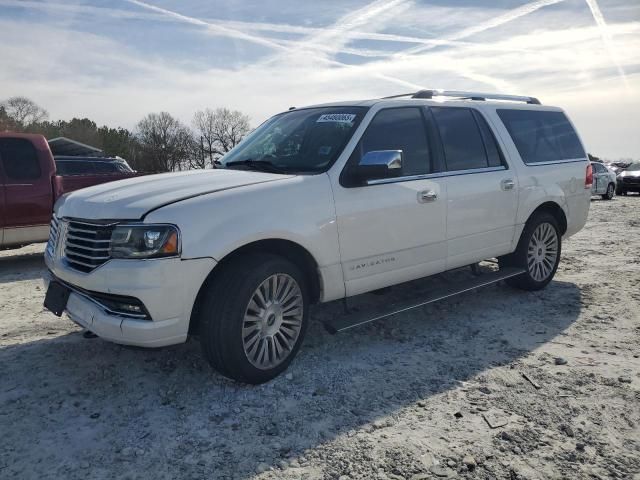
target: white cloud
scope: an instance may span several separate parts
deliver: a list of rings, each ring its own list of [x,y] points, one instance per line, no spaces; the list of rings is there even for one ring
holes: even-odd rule
[[[167,110],[188,123],[194,110],[207,106],[227,106],[248,112],[255,123],[289,106],[382,96],[428,87],[528,94],[567,108],[581,130],[588,148],[601,156],[640,156],[640,138],[630,130],[640,123],[640,19],[628,14],[624,23],[608,21],[607,36],[615,43],[617,64],[626,72],[629,90],[624,89],[602,36],[602,25],[595,22],[586,3],[552,1],[534,2],[515,10],[476,8],[456,9],[399,1],[395,4],[372,2],[325,25],[281,25],[265,21],[201,19],[151,5],[124,10],[58,2],[44,7],[38,2],[19,2],[48,13],[41,19],[0,19],[0,90],[3,96],[27,94],[57,117],[87,116],[101,123],[131,127],[147,112]],[[207,57],[185,58],[159,50],[150,55],[141,51],[139,45],[110,34],[79,31],[89,17],[105,12],[104,22],[132,22],[166,34],[177,42],[186,30],[201,34],[202,47],[228,39],[246,44],[247,55],[231,66]],[[573,11],[575,16],[564,21],[552,3]],[[359,55],[361,63],[348,65],[343,54]],[[14,7],[16,2],[0,0],[0,5]],[[413,54],[405,47],[412,44]]]

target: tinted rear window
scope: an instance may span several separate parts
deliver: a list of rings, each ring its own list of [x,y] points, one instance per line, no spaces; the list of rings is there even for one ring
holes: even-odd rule
[[[499,109],[497,112],[508,131],[516,146],[522,159],[526,164],[563,160],[584,158],[586,155],[575,131],[563,112],[520,110],[513,110]]]
[[[5,173],[8,178],[14,180],[31,180],[38,179],[41,174],[40,166],[36,149],[31,142],[25,139],[15,138],[2,138],[0,141],[0,158]]]

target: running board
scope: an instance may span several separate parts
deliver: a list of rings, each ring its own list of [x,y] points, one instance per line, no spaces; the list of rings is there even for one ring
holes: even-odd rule
[[[382,310],[375,313],[371,311],[359,311],[341,316],[336,318],[331,322],[324,322],[324,326],[329,333],[334,334],[371,322],[378,320],[416,308],[441,300],[513,277],[525,273],[524,269],[510,267],[491,272],[482,274],[458,283],[435,289],[425,298],[400,301],[391,304],[382,308]]]

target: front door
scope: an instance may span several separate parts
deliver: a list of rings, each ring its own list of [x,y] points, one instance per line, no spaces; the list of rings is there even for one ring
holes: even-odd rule
[[[362,136],[339,179],[333,179],[336,211],[342,265],[347,296],[354,295],[439,272],[445,270],[446,248],[446,203],[447,195],[444,178],[429,178],[429,174],[439,169],[432,150],[433,130],[422,107],[384,108],[376,113]],[[387,178],[381,178],[362,184],[350,185],[344,174],[351,168],[356,168],[363,156],[369,151],[402,150],[402,169]]]
[[[476,109],[457,107],[430,107],[441,138],[447,174],[447,208],[447,269],[456,268],[510,252],[514,235],[518,201],[517,175],[508,166],[493,134],[483,116]]]

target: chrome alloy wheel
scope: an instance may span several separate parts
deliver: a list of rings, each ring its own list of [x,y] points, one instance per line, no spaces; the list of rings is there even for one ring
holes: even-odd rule
[[[271,369],[284,362],[296,344],[302,326],[304,307],[302,293],[298,284],[291,276],[284,274],[274,274],[269,277],[255,290],[246,309],[243,321],[242,338],[245,355],[252,365],[259,369]]]
[[[556,231],[550,223],[540,223],[534,231],[528,246],[527,257],[527,264],[529,273],[535,281],[540,282],[546,280],[552,273],[556,263],[558,255],[558,236]]]

